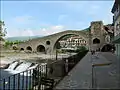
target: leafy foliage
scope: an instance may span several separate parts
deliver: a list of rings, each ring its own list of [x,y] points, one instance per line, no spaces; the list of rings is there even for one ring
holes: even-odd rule
[[[5,48],[9,48],[8,47],[16,44],[17,45],[23,42],[24,41],[20,41],[16,40],[17,41],[5,41],[5,46],[4,44]]]
[[[78,46],[76,52],[86,51],[88,49],[84,46]]]

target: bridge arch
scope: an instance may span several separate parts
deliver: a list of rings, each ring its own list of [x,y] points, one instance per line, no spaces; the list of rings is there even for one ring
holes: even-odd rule
[[[58,38],[57,36],[53,44],[53,50],[55,50],[57,45],[60,45],[58,44],[57,44],[59,40],[68,35],[77,35],[83,38],[87,43],[88,45],[89,41],[87,35],[85,33],[78,31],[64,31],[66,32],[59,33]]]
[[[54,53],[55,48],[56,50],[56,45],[60,45],[56,43],[65,36],[68,35],[77,35],[83,38],[84,41],[86,41],[86,45],[88,49],[89,47],[89,33],[87,32],[81,31],[67,30],[68,31],[64,31],[50,35],[44,37],[33,39],[29,41],[27,41],[25,42],[20,44],[19,47],[22,48],[23,48],[26,50],[26,49],[31,50],[34,52],[34,51],[37,52],[52,53]],[[28,46],[29,44],[30,47],[28,49]],[[27,47],[27,48],[25,48],[23,47]],[[33,48],[30,48],[31,47]]]
[[[20,48],[20,51],[24,51],[24,48]]]
[[[29,46],[25,49],[28,50],[32,51],[32,47],[30,46]]]
[[[115,50],[115,46],[111,44],[104,44],[101,49],[101,52],[111,52],[113,48],[114,52]]]
[[[45,53],[45,47],[42,45],[38,45],[36,49],[37,49],[37,52],[40,52]]]

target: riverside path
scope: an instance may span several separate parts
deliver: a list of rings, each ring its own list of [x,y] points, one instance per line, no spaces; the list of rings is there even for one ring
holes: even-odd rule
[[[96,52],[96,54],[95,55],[91,55],[91,52],[88,52],[86,56],[69,72],[67,76],[65,76],[61,82],[56,85],[55,89],[90,89],[94,88],[99,89],[103,88],[106,89],[116,89],[120,87],[119,80],[120,80],[119,75],[119,60],[118,60],[116,55],[110,52]]]

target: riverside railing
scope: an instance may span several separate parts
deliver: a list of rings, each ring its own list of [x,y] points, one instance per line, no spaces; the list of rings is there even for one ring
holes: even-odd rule
[[[15,89],[20,90],[25,90],[23,89],[30,90],[34,90],[38,89],[38,85],[40,82],[40,78],[43,77],[47,77],[47,64],[45,65],[39,65],[35,68],[24,71],[10,76],[1,80],[0,81],[0,90],[17,90]],[[40,89],[40,90],[44,90],[44,89],[43,85]]]

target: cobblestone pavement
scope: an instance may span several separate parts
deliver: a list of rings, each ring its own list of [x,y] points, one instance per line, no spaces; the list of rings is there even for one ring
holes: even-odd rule
[[[118,68],[119,70],[119,64],[118,64],[119,62],[117,58],[114,54],[105,52],[104,53],[102,52],[98,52],[94,55],[91,55],[91,54],[89,51],[88,54],[73,68],[68,74],[55,88],[56,89],[85,89],[96,88],[98,89],[105,88],[103,89],[107,88],[111,89],[115,88],[114,89],[119,87],[119,76],[118,72],[119,74]],[[93,65],[98,65],[93,67],[92,67]],[[93,69],[93,74],[92,72]]]

